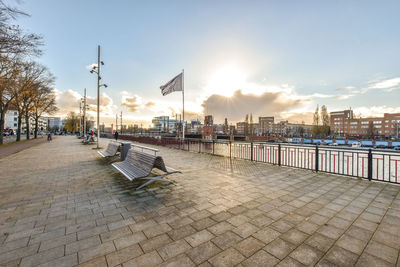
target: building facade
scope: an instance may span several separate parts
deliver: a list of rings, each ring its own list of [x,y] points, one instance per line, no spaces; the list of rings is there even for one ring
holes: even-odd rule
[[[272,117],[259,117],[259,131],[261,135],[265,135],[270,134],[273,132],[274,119],[273,115]]]
[[[338,136],[359,137],[359,138],[366,137],[372,138],[373,137],[390,137],[399,138],[400,124],[400,113],[385,113],[383,117],[355,118],[354,118],[352,110],[343,110],[345,111],[333,112],[330,113],[331,117],[330,119],[331,131],[334,134]]]

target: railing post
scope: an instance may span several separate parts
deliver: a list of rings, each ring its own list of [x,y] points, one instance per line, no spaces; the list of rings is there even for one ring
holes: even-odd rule
[[[188,151],[190,151],[190,141],[188,139]]]
[[[201,148],[202,140],[200,140],[199,143],[199,153],[201,153]]]
[[[213,139],[212,143],[213,141],[212,146],[212,153],[214,156],[215,150],[214,151],[215,148],[215,141],[214,139]]]
[[[372,179],[372,170],[373,164],[372,151],[373,150],[369,149],[368,154],[368,178],[370,182]]]
[[[253,142],[251,142],[251,161],[253,161]]]
[[[281,166],[281,144],[278,144],[278,166]]]
[[[318,172],[319,170],[319,149],[318,145],[316,145],[315,154],[315,171]]]
[[[232,158],[232,141],[229,141],[229,157]]]

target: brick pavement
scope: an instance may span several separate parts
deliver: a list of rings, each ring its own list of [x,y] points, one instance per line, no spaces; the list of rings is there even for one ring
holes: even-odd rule
[[[186,266],[313,266],[400,266],[398,257],[400,246],[400,203],[399,186],[281,167],[188,152],[160,147],[160,153],[171,167],[182,170],[184,174],[175,174],[170,176],[177,184],[136,192],[133,185],[116,172],[111,166],[99,159],[93,147],[81,145],[76,137],[60,137],[52,142],[39,145],[0,160],[0,265],[11,266],[74,266]]]

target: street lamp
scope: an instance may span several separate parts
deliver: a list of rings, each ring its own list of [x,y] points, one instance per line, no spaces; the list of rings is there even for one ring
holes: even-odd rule
[[[92,69],[91,71],[90,69],[90,73],[96,73],[97,75],[97,149],[99,149],[100,129],[99,124],[100,126],[100,87],[104,86],[105,88],[109,87],[105,84],[100,84],[101,77],[100,74],[100,66],[105,64],[104,63],[104,62],[100,60],[100,45],[98,45],[98,62],[97,66],[93,66]]]

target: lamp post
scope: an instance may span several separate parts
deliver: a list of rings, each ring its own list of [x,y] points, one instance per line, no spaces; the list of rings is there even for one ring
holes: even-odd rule
[[[93,66],[92,69],[91,71],[90,69],[90,73],[96,73],[97,75],[97,149],[99,149],[100,129],[100,87],[104,86],[105,88],[109,87],[105,84],[100,84],[101,77],[100,74],[100,66],[105,64],[104,63],[104,62],[100,60],[100,45],[98,45],[98,62],[97,66]],[[97,72],[96,70],[97,68]]]

